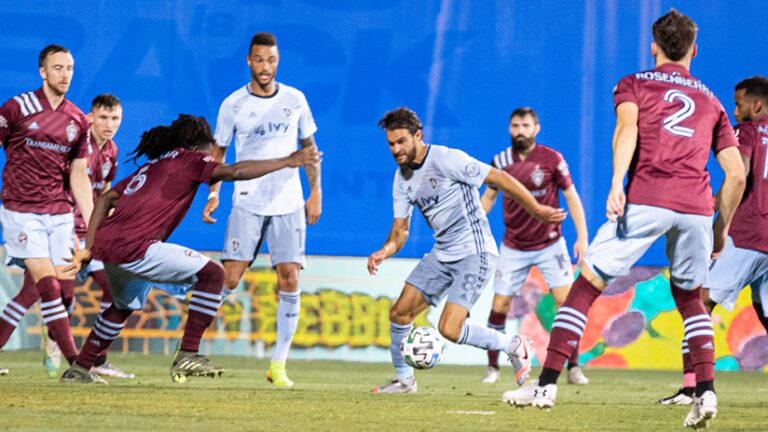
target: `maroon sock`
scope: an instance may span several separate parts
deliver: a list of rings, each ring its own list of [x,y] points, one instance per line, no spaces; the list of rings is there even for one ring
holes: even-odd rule
[[[20,291],[6,306],[0,315],[0,349],[4,346],[21,320],[28,310],[39,298],[35,285],[28,271],[24,272],[24,281]]]
[[[102,309],[106,309],[113,301],[111,293],[107,275],[105,270],[100,270],[91,273],[90,275],[94,280],[98,284],[102,290],[102,300],[101,298]]]
[[[547,350],[547,356],[543,367],[560,373],[565,363],[575,350],[583,333],[586,323],[588,312],[591,306],[602,292],[589,282],[584,276],[580,275],[573,284],[564,304],[559,310],[554,320]]]
[[[79,365],[89,369],[94,366],[96,360],[104,350],[106,350],[117,337],[124,326],[127,320],[133,311],[119,309],[113,304],[98,316],[88,337],[76,361]]]
[[[685,336],[690,354],[691,364],[696,375],[697,383],[714,381],[714,332],[712,323],[701,299],[700,288],[693,290],[685,290],[672,284],[672,295],[683,320]]]
[[[57,343],[63,354],[67,358],[71,358],[77,356],[77,349],[73,338],[71,332],[69,321],[69,316],[62,302],[61,287],[58,280],[52,276],[48,276],[39,280],[36,285],[37,291],[41,299],[41,313],[43,322],[48,328],[49,334]]]
[[[507,314],[502,313],[491,310],[488,320],[488,327],[503,333],[505,332]],[[488,360],[488,366],[499,370],[499,365],[498,361],[499,355],[499,351],[491,350],[487,350]]]
[[[75,280],[65,280],[59,279],[59,284],[61,288],[61,296],[62,302],[68,314],[71,315],[74,309],[74,296]]]
[[[572,352],[572,353],[568,359],[568,369],[579,366],[579,346],[578,341],[577,343]]]
[[[221,294],[225,274],[222,266],[210,260],[196,275],[197,279],[189,304],[188,316],[180,348],[182,351],[197,352],[204,332],[209,326],[216,315],[222,298]]]

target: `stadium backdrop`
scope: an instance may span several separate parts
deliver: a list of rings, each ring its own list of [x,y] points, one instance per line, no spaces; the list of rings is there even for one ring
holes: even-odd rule
[[[604,201],[609,185],[613,120],[612,88],[623,75],[650,67],[651,22],[670,7],[678,7],[699,23],[699,52],[692,69],[732,111],[732,86],[742,78],[768,70],[768,59],[759,38],[749,37],[750,31],[764,28],[759,15],[743,11],[763,9],[762,1],[700,2],[599,0],[536,2],[513,0],[481,1],[334,0],[108,1],[75,0],[67,3],[44,1],[7,3],[0,12],[0,100],[40,85],[36,54],[47,43],[60,43],[72,49],[77,69],[69,97],[86,111],[93,96],[106,91],[121,97],[126,115],[116,140],[121,148],[119,179],[133,171],[136,165],[126,162],[142,131],[184,112],[206,116],[213,125],[220,100],[249,79],[245,58],[249,37],[258,30],[276,33],[282,53],[278,80],[300,88],[307,96],[319,127],[316,138],[325,154],[323,166],[324,208],[320,224],[308,228],[307,251],[311,255],[303,284],[306,319],[297,339],[296,356],[387,361],[386,309],[416,259],[430,249],[433,235],[420,216],[415,217],[408,244],[388,268],[387,276],[367,277],[362,258],[376,249],[386,237],[391,221],[391,182],[395,167],[376,121],[384,111],[405,104],[421,114],[427,141],[460,148],[484,161],[508,144],[507,120],[510,110],[526,104],[538,110],[543,128],[538,140],[564,153],[585,206],[590,234],[604,221]],[[624,283],[604,299],[607,306],[590,330],[593,340],[582,344],[582,355],[593,365],[621,367],[678,367],[680,330],[661,266],[665,263],[663,244],[656,244]],[[269,320],[274,280],[260,258],[237,297],[224,306],[206,348],[217,352],[261,355],[274,338],[274,323]],[[763,368],[768,361],[759,349],[768,343],[749,309],[747,291],[734,314],[719,313],[718,368]],[[158,295],[119,345],[124,350],[163,351],[179,330],[184,302]],[[204,225],[199,215],[207,195],[200,192],[188,216],[170,240],[201,250],[216,251],[221,247],[232,187],[224,186],[217,225]],[[521,326],[544,348],[552,312],[549,296],[535,306],[542,287],[535,272],[527,283],[526,300],[510,315],[510,326]],[[91,286],[79,287],[80,308],[74,319],[75,334],[83,335],[93,318]],[[33,313],[7,348],[34,347],[39,321]],[[7,270],[0,275],[0,303],[4,304],[18,287],[19,274]],[[482,363],[482,353],[457,348],[445,361]],[[485,320],[491,296],[487,292],[473,313],[475,319]],[[489,216],[498,240],[503,231],[499,207]],[[563,230],[568,241],[575,239],[573,225],[567,220]],[[710,164],[714,185],[723,178],[715,164]]]

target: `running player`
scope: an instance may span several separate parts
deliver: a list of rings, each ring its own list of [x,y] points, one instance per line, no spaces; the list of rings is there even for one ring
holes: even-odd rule
[[[277,388],[291,388],[294,382],[287,377],[286,360],[299,319],[300,307],[299,270],[306,266],[305,255],[306,223],[315,224],[321,213],[320,163],[304,165],[310,189],[310,195],[305,205],[298,170],[294,168],[286,168],[252,181],[236,183],[233,198],[233,207],[229,217],[222,260],[226,274],[225,284],[229,291],[236,289],[246,270],[256,257],[263,242],[267,240],[272,265],[276,272],[279,298],[276,321],[277,338],[266,378]],[[257,33],[251,40],[247,62],[251,72],[251,81],[227,97],[220,106],[215,133],[216,143],[213,154],[215,159],[222,162],[234,135],[237,161],[266,159],[287,156],[296,149],[298,140],[302,148],[315,147],[314,134],[317,129],[305,96],[297,89],[275,81],[279,60],[276,38],[271,33]],[[209,200],[203,212],[203,221],[210,223],[216,222],[211,216],[219,205],[218,194],[220,184],[213,184],[210,189]]]
[[[486,216],[482,209],[477,188],[483,184],[493,185],[517,201],[536,217],[549,223],[558,223],[566,217],[562,210],[540,204],[522,184],[502,171],[479,162],[461,151],[438,145],[423,143],[422,123],[413,111],[402,107],[385,114],[378,124],[385,131],[390,150],[398,166],[393,184],[394,220],[388,239],[381,248],[369,255],[367,268],[373,276],[382,262],[399,251],[407,240],[412,209],[417,206],[435,233],[436,246],[420,262],[407,279],[402,292],[390,311],[391,354],[397,377],[393,381],[374,389],[374,393],[416,393],[417,385],[412,368],[407,365],[399,349],[401,341],[411,330],[414,319],[431,305],[436,306],[443,297],[448,297],[438,325],[439,332],[452,342],[507,352],[516,372],[516,380],[520,385],[527,379],[530,369],[529,341],[519,335],[511,336],[476,323],[466,322],[469,312],[494,272],[498,253]]]
[[[561,224],[548,224],[533,217],[513,199],[504,195],[503,202],[505,233],[500,249],[499,261],[495,280],[493,305],[488,320],[488,327],[504,332],[508,313],[532,266],[538,267],[551,291],[557,307],[562,306],[573,281],[573,274],[566,243],[562,235]],[[512,146],[494,156],[491,166],[505,171],[524,185],[541,204],[559,208],[558,190],[562,190],[577,230],[577,240],[574,245],[574,258],[579,261],[584,257],[589,242],[584,211],[578,194],[571,178],[567,164],[562,155],[553,149],[536,142],[536,137],[540,130],[538,115],[530,106],[514,109],[508,122]],[[568,364],[568,383],[585,385],[589,383],[578,364],[578,345],[570,356]],[[499,379],[498,351],[488,350],[489,365],[482,383],[496,383]],[[480,199],[487,214],[496,202],[498,190],[489,185]]]
[[[733,114],[739,124],[736,128],[741,153],[748,179],[743,199],[734,216],[726,248],[710,269],[707,282],[702,293],[707,311],[711,314],[715,305],[719,304],[728,310],[732,310],[741,291],[747,285],[751,285],[753,306],[761,323],[768,333],[768,243],[768,168],[768,160],[765,155],[768,142],[768,78],[756,76],[742,81],[735,86],[735,109]],[[682,345],[684,373],[683,387],[674,395],[658,400],[663,405],[687,405],[692,403],[696,384],[696,378],[692,365],[690,352],[687,341],[683,340]]]
[[[36,290],[23,290],[8,303],[0,318],[0,349],[5,344],[23,316],[39,297],[42,301],[42,320],[70,363],[78,353],[71,333],[67,309],[72,305],[74,294],[74,275],[64,272],[74,244],[74,225],[73,208],[69,194],[64,185],[68,182],[76,204],[86,217],[90,216],[93,206],[91,186],[87,173],[87,140],[88,122],[86,116],[65,97],[74,73],[74,59],[67,49],[58,45],[48,45],[39,54],[39,72],[44,84],[40,89],[15,96],[0,107],[0,145],[5,145],[6,163],[3,171],[2,206],[0,216],[7,253],[7,264],[25,268]]]
[[[76,270],[91,260],[91,254],[104,262],[113,296],[113,303],[97,319],[76,361],[61,377],[61,382],[106,383],[103,379],[90,371],[96,359],[119,334],[132,312],[143,308],[152,283],[189,285],[192,291],[185,330],[170,371],[174,381],[183,382],[189,376],[219,376],[224,370],[197,354],[203,333],[213,320],[220,304],[224,277],[223,268],[202,254],[175,244],[165,243],[186,214],[200,184],[251,179],[287,167],[295,167],[319,161],[319,156],[313,147],[279,159],[240,162],[234,165],[224,165],[217,162],[209,155],[213,138],[209,125],[204,118],[182,115],[169,126],[158,126],[146,132],[134,152],[134,159],[145,156],[150,160],[99,198],[89,225],[85,248],[77,251],[70,269]],[[107,216],[113,208],[114,214]]]
[[[587,253],[580,274],[554,320],[546,359],[539,379],[517,390],[505,392],[502,400],[514,405],[553,406],[556,398],[558,376],[582,335],[590,306],[613,280],[628,273],[630,268],[659,237],[665,236],[670,267],[670,281],[673,298],[683,319],[697,381],[694,406],[683,421],[686,427],[705,427],[717,412],[717,401],[714,389],[714,369],[713,328],[701,299],[700,288],[706,280],[710,258],[720,255],[726,243],[728,228],[744,189],[745,176],[736,138],[722,105],[707,87],[689,73],[691,60],[696,54],[696,26],[690,18],[673,9],[654,23],[651,49],[657,68],[623,77],[614,91],[617,120],[614,136],[614,170],[607,206],[608,221],[600,228]],[[715,207],[706,166],[710,150],[714,152],[725,173],[725,179],[719,194],[719,213],[713,228],[710,221]],[[630,170],[625,196],[624,177]]]

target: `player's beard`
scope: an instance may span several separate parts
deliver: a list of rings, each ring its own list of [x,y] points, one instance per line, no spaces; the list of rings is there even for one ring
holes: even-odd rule
[[[405,161],[401,163],[401,162],[397,161],[397,157],[396,156],[396,160],[399,165],[408,165],[412,164],[416,157],[417,152],[416,150],[416,146],[414,145],[410,150],[406,152],[401,152],[404,153],[406,157]]]
[[[514,152],[524,152],[531,148],[535,143],[535,137],[530,137],[519,135],[511,138],[512,145]]]
[[[264,84],[261,81],[258,73],[256,73],[252,72],[252,82],[255,82],[258,87],[263,91],[267,91],[269,88],[274,82],[275,75],[274,73],[271,75],[269,80]]]
[[[61,83],[59,86],[53,85],[48,81],[46,81],[46,83],[49,89],[54,95],[59,96],[64,96],[68,90],[69,86],[70,85]],[[58,87],[64,87],[63,91]]]

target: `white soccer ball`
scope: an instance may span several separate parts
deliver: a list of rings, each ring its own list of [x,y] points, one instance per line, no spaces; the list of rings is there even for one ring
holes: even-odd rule
[[[444,339],[434,328],[428,327],[418,327],[413,329],[402,341],[400,347],[401,352],[406,362],[413,367],[419,369],[430,369],[437,365],[442,357],[444,350]]]

